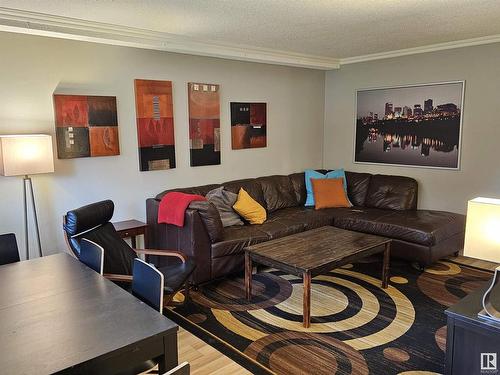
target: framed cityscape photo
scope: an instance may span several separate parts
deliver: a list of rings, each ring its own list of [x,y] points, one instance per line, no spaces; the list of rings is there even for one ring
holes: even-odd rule
[[[356,90],[356,105],[354,162],[417,167],[455,169],[459,169],[465,81],[448,82]]]

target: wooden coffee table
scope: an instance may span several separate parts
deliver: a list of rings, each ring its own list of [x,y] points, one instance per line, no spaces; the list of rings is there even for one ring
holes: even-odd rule
[[[254,245],[245,248],[245,281],[246,299],[251,300],[252,274],[253,262],[272,267],[303,278],[303,326],[307,328],[310,326],[310,302],[311,278],[362,258],[380,252],[384,253],[382,273],[382,288],[387,288],[388,283],[391,239],[383,237],[340,229],[330,226],[323,227]]]

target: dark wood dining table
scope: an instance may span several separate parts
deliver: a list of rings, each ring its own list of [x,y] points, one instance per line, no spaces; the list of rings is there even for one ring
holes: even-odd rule
[[[112,374],[133,368],[138,364],[154,358],[158,360],[160,374],[178,365],[177,334],[178,326],[174,323],[127,292],[84,265],[70,255],[62,253],[32,260],[0,266],[0,374]]]

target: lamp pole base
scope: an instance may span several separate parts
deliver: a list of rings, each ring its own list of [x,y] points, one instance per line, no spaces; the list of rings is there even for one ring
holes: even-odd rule
[[[31,198],[31,203],[33,210],[33,215],[35,226],[35,230],[37,241],[39,257],[43,257],[40,236],[38,220],[35,200],[32,179],[26,174],[23,179],[23,186],[24,208],[24,220],[25,234],[26,256],[27,261],[30,259],[29,240],[28,214],[28,192]]]
[[[492,291],[496,288],[500,288],[500,265],[495,270],[495,272],[491,284],[483,296],[482,305],[483,303],[483,309],[478,313],[478,317],[497,324],[500,324],[500,312],[497,307],[493,305],[490,299],[490,295]]]

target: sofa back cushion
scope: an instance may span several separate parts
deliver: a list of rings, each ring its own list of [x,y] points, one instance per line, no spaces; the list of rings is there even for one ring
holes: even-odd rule
[[[216,188],[222,186],[219,184],[211,184],[207,185],[193,187],[179,188],[174,189],[166,190],[160,193],[154,197],[158,200],[161,200],[165,194],[166,195],[169,192],[180,192],[188,194],[192,194],[206,196],[207,193],[212,190]]]
[[[351,203],[355,206],[364,206],[366,199],[368,191],[370,180],[372,175],[368,173],[346,172],[345,173],[346,177],[348,197]]]
[[[417,207],[418,185],[416,180],[412,178],[401,176],[379,175],[373,175],[370,180],[366,199],[365,206],[384,209],[403,210],[416,209]]]
[[[223,184],[225,189],[236,194],[238,194],[241,188],[242,188],[255,200],[262,206],[267,210],[267,207],[261,185],[260,184],[257,179],[247,179],[231,181]]]
[[[263,177],[257,179],[261,186],[267,207],[267,211],[271,213],[280,209],[297,206],[298,203],[295,191],[291,179],[287,176],[276,175]]]
[[[307,194],[305,184],[305,173],[303,172],[298,172],[300,173],[295,173],[288,176],[291,182],[295,195],[297,203],[297,205],[302,206],[305,204]]]

